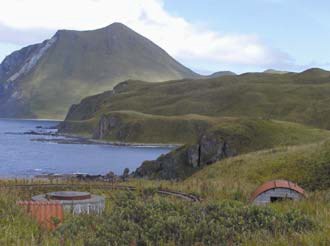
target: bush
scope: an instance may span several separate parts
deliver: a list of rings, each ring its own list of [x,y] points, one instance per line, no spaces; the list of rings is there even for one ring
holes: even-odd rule
[[[82,216],[73,218],[60,227],[56,233],[67,241],[73,241],[78,238],[86,245],[129,245],[133,242],[139,245],[161,245],[165,244],[186,245],[192,245],[198,243],[202,245],[223,245],[229,243],[238,243],[245,239],[252,237],[254,233],[266,232],[272,235],[307,231],[314,228],[314,223],[298,210],[290,210],[286,212],[280,212],[270,207],[247,206],[239,202],[233,201],[227,201],[207,205],[183,202],[172,202],[162,198],[154,198],[142,199],[131,193],[119,193],[115,199],[112,211],[106,213],[101,216]]]

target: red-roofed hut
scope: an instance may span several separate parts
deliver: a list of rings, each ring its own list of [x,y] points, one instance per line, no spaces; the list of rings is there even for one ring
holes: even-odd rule
[[[305,191],[301,187],[294,183],[286,180],[272,180],[274,181],[269,181],[263,184],[256,189],[252,195],[250,199],[250,202],[257,205],[260,205],[283,200],[299,200],[305,197]]]

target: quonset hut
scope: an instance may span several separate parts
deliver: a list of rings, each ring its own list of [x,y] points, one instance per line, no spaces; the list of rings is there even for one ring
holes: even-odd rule
[[[264,183],[255,190],[250,199],[250,202],[257,205],[261,205],[273,202],[285,200],[299,200],[305,197],[305,191],[295,183],[285,180],[275,180]]]

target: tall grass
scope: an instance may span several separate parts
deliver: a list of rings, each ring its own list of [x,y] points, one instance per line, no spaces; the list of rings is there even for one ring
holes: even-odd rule
[[[228,219],[233,219],[241,213],[252,212],[254,207],[247,206],[247,193],[243,184],[226,190],[220,189],[220,194],[218,186],[199,181],[182,183],[176,182],[160,182],[137,180],[132,180],[131,183],[137,185],[139,191],[127,197],[126,192],[89,189],[93,193],[101,194],[106,197],[107,204],[104,216],[98,217],[85,216],[73,218],[67,215],[64,223],[56,232],[48,232],[39,227],[34,220],[30,218],[16,206],[16,200],[27,199],[32,195],[50,191],[38,188],[24,192],[0,190],[0,245],[61,245],[98,245],[95,243],[110,240],[114,240],[121,235],[122,226],[131,224],[132,229],[131,239],[136,235],[144,235],[145,240],[151,245],[156,241],[147,235],[156,223],[151,221],[156,219],[165,223],[168,212],[176,217],[171,223],[180,223],[176,226],[184,226],[188,231],[201,230],[196,228],[196,222],[191,223],[184,220],[192,215],[196,216],[199,212],[211,206],[222,207],[214,216],[219,216],[226,211],[227,215],[223,218],[226,223],[222,224],[226,233],[220,235],[230,235],[232,242],[248,245],[256,245],[269,244],[269,238],[279,245],[295,244],[300,245],[321,245],[329,242],[330,214],[329,204],[330,200],[330,192],[326,191],[309,193],[309,197],[305,200],[296,203],[292,202],[279,203],[264,209],[271,209],[273,216],[283,216],[291,211],[298,211],[298,215],[293,214],[290,224],[283,224],[287,219],[278,220],[280,228],[273,231],[268,231],[268,227],[257,229],[249,230],[238,237],[237,231],[240,226],[235,223],[233,228],[228,225]],[[150,197],[153,193],[146,187],[158,187],[175,189],[179,190],[200,188],[200,192],[204,195],[204,201],[200,204],[194,204],[170,198]],[[139,234],[133,234],[140,217],[150,221],[150,225],[141,231],[135,231]],[[179,243],[183,244],[185,238],[194,241],[198,234],[193,233],[186,236],[176,243],[172,239],[172,245]],[[304,218],[299,216],[305,216],[314,225],[312,230],[304,227]],[[200,241],[201,245],[211,245],[205,241],[203,243],[200,239],[211,235],[211,231],[204,231],[205,235],[196,241]],[[89,233],[92,225],[98,226],[94,230],[99,233],[93,236]],[[171,245],[171,240],[167,241],[166,237],[158,239],[165,245]],[[301,230],[294,226],[294,220],[306,229]],[[257,213],[268,213],[262,208]],[[251,222],[246,221],[243,225],[247,226]],[[218,231],[217,227],[207,229]],[[268,219],[260,217],[265,223]],[[106,233],[111,233],[115,233],[111,237]],[[132,217],[125,217],[126,212]],[[138,220],[130,221],[133,217]],[[232,200],[239,200],[238,204]],[[219,199],[210,199],[214,196]],[[279,229],[286,228],[284,232]],[[116,231],[116,226],[121,229]],[[205,215],[210,216],[209,211]],[[226,197],[228,202],[224,202]],[[119,245],[129,245],[124,243]],[[147,219],[150,215],[154,216]]]

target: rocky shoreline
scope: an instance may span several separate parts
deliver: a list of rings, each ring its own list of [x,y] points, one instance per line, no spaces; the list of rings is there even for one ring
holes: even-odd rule
[[[141,147],[160,148],[158,147],[167,148],[177,148],[182,146],[182,144],[172,144],[152,143],[133,143],[114,141],[109,141],[94,139],[93,138],[81,137],[73,135],[64,134],[60,134],[57,136],[60,136],[68,138],[74,138],[79,139],[82,141],[87,141],[91,143],[92,144],[99,144],[117,146],[137,147]]]
[[[125,169],[123,174],[121,175],[117,175],[112,172],[109,172],[109,173],[105,175],[100,175],[82,174],[57,174],[53,173],[47,174],[42,174],[36,175],[32,178],[34,179],[39,180],[44,180],[53,181],[51,180],[66,181],[72,180],[81,181],[97,181],[108,182],[125,181],[128,179],[129,175],[129,170]]]
[[[146,148],[166,148],[175,149],[181,146],[180,144],[142,143],[113,142],[103,140],[93,139],[92,138],[75,135],[65,134],[57,132],[57,128],[53,127],[49,128],[40,126],[36,126],[35,128],[24,132],[5,132],[5,134],[14,135],[31,135],[30,141],[42,142],[49,143],[66,144],[99,145],[118,146],[123,147]],[[123,175],[116,175],[111,172],[105,175],[98,174],[80,173],[46,173],[36,174],[27,179],[48,180],[73,180],[101,181],[122,180]],[[131,175],[134,175],[135,170],[131,170],[133,171]],[[127,172],[125,176],[129,175]]]
[[[202,135],[197,143],[188,145],[176,144],[133,143],[121,142],[110,142],[103,140],[55,132],[51,131],[47,132],[47,129],[41,128],[43,129],[36,128],[40,130],[26,132],[22,134],[29,134],[39,136],[50,136],[53,138],[38,138],[32,139],[32,141],[51,142],[61,144],[92,144],[118,146],[153,148],[170,148],[173,150],[167,154],[163,155],[152,161],[145,161],[131,174],[137,178],[141,178],[182,179],[198,170],[204,166],[208,165],[225,158],[236,155],[236,151],[233,144],[223,139],[221,133],[219,137],[215,132],[205,133]],[[79,175],[73,174],[66,174],[62,175],[46,174],[35,178],[57,179],[99,180],[106,180],[109,178],[98,175],[83,174]]]
[[[134,147],[138,147],[161,148],[177,148],[182,146],[182,144],[176,144],[148,143],[135,143],[121,142],[117,142],[101,140],[85,137],[75,135],[65,134],[54,132],[47,132],[31,131],[27,131],[29,132],[18,133],[14,133],[8,132],[5,134],[13,134],[30,135],[41,136],[60,137],[64,137],[62,138],[53,138],[49,139],[43,138],[38,138],[31,140],[33,141],[48,142],[53,142],[61,144],[93,144],[108,145],[115,146]]]

